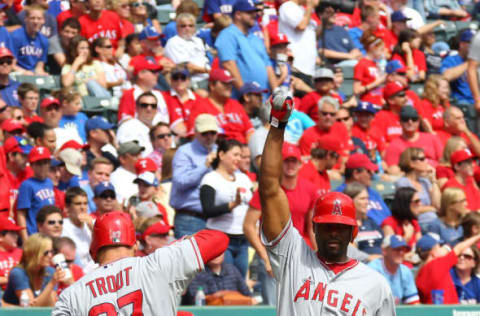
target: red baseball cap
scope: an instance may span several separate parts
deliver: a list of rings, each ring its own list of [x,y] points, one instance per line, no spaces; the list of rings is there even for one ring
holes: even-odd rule
[[[40,146],[35,146],[30,152],[28,156],[28,159],[30,163],[31,163],[42,160],[50,160],[51,158],[51,154],[48,148]]]
[[[21,122],[18,121],[13,119],[8,119],[4,121],[3,121],[0,127],[1,127],[1,129],[5,131],[10,132],[17,130],[21,130],[24,131],[24,127]]]
[[[40,105],[41,108],[45,108],[53,104],[61,105],[60,101],[52,96],[46,96],[42,101]]]
[[[163,68],[162,66],[158,64],[154,58],[150,56],[146,57],[146,56],[139,55],[134,57],[130,60],[130,65],[132,65],[134,70],[134,75],[138,75],[139,72],[145,70],[157,71],[161,71]]]
[[[329,151],[334,151],[338,153],[341,151],[341,144],[336,137],[330,135],[326,135],[321,137],[318,141],[318,147]]]
[[[156,172],[158,168],[155,162],[150,158],[141,158],[140,160],[139,158],[135,164],[135,170],[137,175],[141,174],[145,172]]]
[[[20,226],[16,225],[13,219],[2,216],[0,216],[0,231],[19,231],[25,228],[25,227]]]
[[[14,58],[13,54],[11,52],[8,48],[2,47],[0,47],[0,58],[7,57],[9,57]]]
[[[346,163],[346,168],[351,169],[355,169],[364,168],[371,171],[375,172],[378,170],[378,166],[376,164],[372,163],[370,159],[365,154],[357,153],[356,153],[351,155]]]
[[[209,81],[219,81],[227,83],[231,82],[234,80],[230,73],[227,70],[219,68],[215,68],[211,70],[209,77]]]
[[[293,157],[300,161],[301,161],[301,155],[300,150],[297,146],[290,143],[285,142],[283,145],[282,150],[282,156],[283,160],[286,160],[288,158]]]
[[[384,99],[387,99],[396,94],[402,91],[406,90],[406,87],[401,84],[401,83],[397,81],[393,81],[386,84],[383,91],[383,95]]]
[[[89,144],[85,144],[83,145],[74,140],[70,140],[66,142],[60,147],[59,152],[65,149],[70,148],[77,150],[80,150],[87,149],[91,146]]]
[[[147,228],[142,235],[142,239],[145,239],[145,237],[153,234],[156,235],[166,235],[172,228],[172,226],[168,225],[162,220],[160,220]]]
[[[466,149],[458,150],[454,152],[451,156],[450,161],[452,166],[463,161],[474,158],[475,157],[471,151],[467,148]]]
[[[288,39],[287,35],[286,35],[282,33],[275,33],[277,34],[272,34],[274,35],[270,38],[271,46],[273,46],[283,44],[288,44],[290,43]]]

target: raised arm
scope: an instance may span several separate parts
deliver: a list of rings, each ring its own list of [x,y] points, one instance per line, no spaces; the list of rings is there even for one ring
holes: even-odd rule
[[[288,222],[290,217],[289,205],[286,195],[280,186],[282,173],[282,150],[284,135],[284,130],[289,117],[293,108],[293,99],[281,90],[270,97],[269,102],[271,106],[271,127],[268,134],[264,148],[260,170],[259,187],[259,191],[262,208],[262,230],[268,241],[273,240],[278,237]]]

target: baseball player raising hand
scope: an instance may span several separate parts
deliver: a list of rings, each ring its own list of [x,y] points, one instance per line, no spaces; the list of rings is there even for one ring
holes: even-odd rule
[[[204,268],[205,263],[218,256],[226,250],[229,241],[227,236],[221,232],[209,230],[203,230],[190,237],[180,240],[169,246],[158,249],[147,257],[134,257],[136,239],[134,226],[128,214],[121,212],[108,212],[96,220],[93,230],[90,252],[93,259],[101,266],[63,291],[51,315],[84,315],[88,316],[99,315],[105,316],[124,315],[159,315],[172,316],[176,315],[176,297],[184,292],[193,277]]]
[[[318,247],[317,254],[310,248],[292,225],[288,201],[280,185],[282,158],[281,153],[285,127],[293,107],[292,98],[283,93],[276,93],[268,100],[271,104],[271,125],[264,148],[260,170],[259,189],[262,206],[262,240],[266,246],[278,287],[277,292],[278,297],[277,314],[282,316],[309,315],[375,315],[388,316],[395,315],[395,307],[391,290],[384,277],[356,260],[348,258],[346,254],[348,245],[356,236],[358,229],[355,217],[355,208],[352,200],[342,193],[333,192],[323,195],[315,204],[313,220],[315,236]]]

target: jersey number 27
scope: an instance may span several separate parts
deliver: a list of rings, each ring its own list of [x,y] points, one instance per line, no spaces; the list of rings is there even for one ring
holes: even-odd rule
[[[143,316],[142,307],[143,298],[143,294],[140,289],[129,293],[117,299],[117,303],[120,309],[128,305],[133,304],[133,311],[131,316]],[[117,316],[118,312],[113,304],[108,302],[106,302],[93,306],[90,310],[88,316],[95,316],[103,314],[107,316]]]

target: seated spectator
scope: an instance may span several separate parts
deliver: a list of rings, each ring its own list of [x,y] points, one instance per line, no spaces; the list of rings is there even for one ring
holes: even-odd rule
[[[440,207],[441,192],[435,178],[433,168],[427,164],[425,153],[422,148],[410,147],[405,149],[400,156],[399,163],[400,170],[404,173],[404,176],[398,179],[395,183],[395,188],[408,187],[415,189],[418,194],[420,200],[420,204],[418,207],[418,217],[419,225],[423,228],[436,218],[436,212]]]
[[[177,27],[177,34],[168,40],[166,44],[164,53],[166,57],[171,59],[176,64],[185,64],[186,67],[191,75],[191,83],[194,90],[200,89],[205,90],[207,89],[208,76],[211,68],[210,63],[206,54],[206,48],[204,43],[199,37],[195,36],[196,30],[195,26],[196,20],[195,16],[189,13],[182,13],[176,17]]]
[[[195,17],[195,21],[199,16],[201,12],[199,7],[197,3],[192,0],[186,0],[180,2],[175,11],[177,17],[183,13],[187,13],[191,14]],[[165,46],[166,42],[171,38],[177,35],[177,23],[175,19],[169,22],[163,27],[162,31],[164,36],[162,39],[162,45]],[[204,41],[206,46],[214,47],[214,42],[208,42]],[[206,28],[203,28],[197,31],[200,33],[207,30]],[[212,31],[209,27],[208,31]],[[196,35],[201,37],[198,34]]]
[[[221,31],[232,23],[232,18],[228,15],[222,15],[214,21],[212,28],[203,28],[198,31],[197,36],[201,38],[204,42],[207,49],[207,56],[211,64],[212,64],[216,55],[215,43],[216,39]],[[181,2],[183,4],[194,2],[191,0],[186,0]],[[165,27],[164,32],[165,35],[166,29]],[[165,36],[168,37],[168,34]]]
[[[420,120],[417,110],[410,106],[404,106],[400,112],[400,123],[402,132],[401,136],[396,138],[390,142],[386,149],[385,156],[385,161],[388,166],[388,173],[398,175],[399,173],[398,163],[402,152],[407,148],[412,147],[424,148],[424,151],[428,164],[434,167],[438,164],[442,154],[442,146],[440,141],[436,135],[419,131]]]
[[[270,41],[270,51],[269,55],[273,70],[275,74],[274,80],[274,84],[272,86],[272,91],[279,87],[283,87],[290,88],[291,80],[291,73],[292,71],[291,66],[288,62],[288,49],[287,47],[290,42],[285,34],[281,33],[271,34]]]
[[[390,16],[391,24],[391,29],[385,30],[386,39],[384,37],[385,42],[385,46],[390,56],[398,42],[399,34],[403,31],[408,29],[407,22],[409,19],[404,15],[402,11],[397,10],[392,12]]]
[[[466,77],[467,65],[467,59],[470,46],[474,34],[469,28],[460,34],[458,48],[458,54],[450,55],[444,58],[442,62],[442,66],[441,70],[444,76],[450,83],[450,87],[452,91],[452,96],[455,100],[455,104],[471,105],[475,103]]]
[[[477,304],[480,300],[480,278],[476,276],[476,273],[480,259],[479,249],[475,246],[471,246],[463,251],[458,257],[458,263],[450,271],[451,276],[454,283],[460,304]]]
[[[17,92],[21,109],[23,113],[23,118],[28,126],[31,122],[42,122],[41,118],[38,116],[37,111],[40,95],[38,88],[34,85],[30,83],[22,83],[18,88]]]
[[[90,165],[91,161],[96,158],[104,157],[111,161],[114,166],[118,166],[118,159],[111,153],[105,149],[108,145],[115,142],[114,137],[113,129],[113,125],[107,121],[104,117],[100,116],[94,116],[89,118],[85,124],[85,130],[87,139],[87,143],[89,146],[87,153],[87,165]]]
[[[6,25],[8,19],[7,14],[8,9],[9,11],[9,5],[4,3],[1,7],[0,10],[0,16],[1,20],[0,25],[0,41],[1,47],[7,48],[10,52],[12,49],[13,45],[13,41],[10,35],[9,30],[5,27],[5,23]]]
[[[46,205],[41,208],[36,217],[36,223],[38,232],[46,235],[53,239],[61,236],[63,228],[63,215],[61,210],[57,207],[53,205]]]
[[[135,28],[133,24],[130,20],[132,16],[131,11],[130,0],[117,0],[110,3],[106,3],[108,11],[109,10],[117,13],[120,19],[120,22],[123,35],[122,37],[139,32],[135,32]],[[121,41],[118,48],[120,49],[124,48]]]
[[[425,11],[427,18],[433,19],[444,18],[444,19],[459,20],[469,17],[468,13],[460,4],[457,0],[447,0],[449,1],[441,0],[425,0],[424,5]]]
[[[451,163],[450,164],[452,154],[459,150],[468,149],[467,145],[463,138],[457,136],[453,136],[448,139],[444,148],[442,157],[439,163],[436,168],[436,177],[440,188],[442,188],[449,179],[455,176]]]
[[[386,218],[381,224],[386,239],[389,235],[400,235],[410,247],[414,248],[416,243],[422,236],[421,229],[417,221],[418,212],[421,201],[416,190],[410,187],[403,187],[396,190],[394,199],[391,205],[391,210],[392,216]],[[409,258],[406,255],[404,259]]]
[[[28,75],[49,75],[44,69],[44,67],[47,61],[48,47],[49,47],[48,40],[40,31],[45,21],[44,16],[45,12],[44,8],[37,4],[33,4],[25,8],[25,25],[12,32],[11,35],[16,41],[13,41],[12,52],[15,56],[17,61],[17,70],[23,74]]]
[[[7,287],[3,295],[3,301],[12,305],[20,305],[20,296],[25,290],[29,297],[30,306],[54,306],[57,299],[56,288],[58,284],[65,276],[65,272],[60,269],[56,270],[50,266],[53,255],[52,239],[44,234],[36,233],[25,239],[23,247],[23,253],[19,264],[10,271]]]
[[[71,238],[64,236],[65,237],[60,237],[54,240],[53,245],[54,250],[55,254],[63,254],[68,268],[71,272],[72,277],[68,279],[68,281],[63,280],[59,283],[58,290],[60,292],[67,287],[84,276],[84,272],[81,267],[74,263],[76,255],[76,244]]]
[[[416,250],[420,257],[423,263],[416,277],[416,283],[420,298],[421,303],[426,304],[459,304],[459,299],[450,271],[458,262],[458,256],[480,240],[480,234],[477,234],[460,242],[451,249],[440,245],[444,242],[435,233],[430,233],[425,235],[418,241]]]
[[[60,108],[61,107],[60,102],[58,99],[52,96],[46,96],[42,101],[40,105],[40,116],[44,123],[39,126],[46,126],[46,128],[52,129],[55,136],[55,138],[50,139],[55,142],[55,150],[57,150],[61,145],[69,140],[75,140],[79,143],[82,143],[82,139],[80,138],[79,133],[76,129],[60,128],[59,125],[62,115]],[[34,121],[29,127],[33,125],[38,125]],[[53,149],[53,142],[52,147]]]
[[[80,34],[81,26],[77,18],[67,18],[59,27],[60,29],[58,33],[49,39],[48,60],[47,64],[50,74],[54,75],[58,75],[61,73],[61,69],[64,65],[66,61],[66,56],[65,54],[72,38]]]
[[[29,178],[33,175],[32,169],[27,165],[28,161],[28,155],[32,148],[24,137],[17,136],[12,136],[4,141],[3,147],[5,154],[7,170],[6,175],[10,189],[10,198],[13,202],[17,199],[18,189],[23,181]]]
[[[442,194],[441,206],[439,210],[439,217],[429,224],[423,231],[436,233],[443,240],[451,246],[454,246],[463,239],[463,229],[461,225],[462,219],[468,212],[466,196],[464,192],[460,189],[451,187],[444,190]]]
[[[154,126],[150,128],[149,134],[151,145],[152,143],[153,150],[147,157],[153,160],[157,166],[158,170],[162,170],[162,159],[163,155],[168,149],[172,148],[173,142],[173,135],[167,123],[159,122]]]
[[[362,148],[361,144],[366,150],[365,154],[373,161],[378,161],[377,156],[381,156],[384,151],[384,144],[378,136],[372,132],[371,123],[376,114],[377,110],[373,104],[362,100],[353,110],[354,123],[351,129],[351,134],[354,145],[356,147]],[[379,168],[384,169],[380,160]]]
[[[156,19],[150,19],[149,17],[148,2],[143,2],[139,0],[134,0],[129,3],[130,7],[130,14],[131,12],[130,21],[134,24],[135,33],[140,33],[144,29],[148,27],[155,27],[157,32],[161,33],[161,27],[159,21]]]
[[[251,155],[250,150],[247,144],[242,144],[241,149],[241,154],[239,166],[239,171],[245,174],[252,181],[253,189],[254,190],[258,187],[257,176],[257,174],[251,170]]]
[[[156,218],[154,223],[150,225],[145,229],[141,235],[140,242],[142,247],[142,251],[143,255],[148,255],[154,252],[155,250],[166,246],[172,242],[172,238],[169,237],[169,231],[173,228],[170,226],[161,219]]]
[[[427,71],[426,73],[427,77],[432,74],[442,74],[441,68],[443,59],[448,56],[449,50],[442,49],[448,44],[444,42],[438,42],[435,34],[433,30],[427,33],[422,34],[422,40],[421,49],[425,56]],[[442,50],[439,52],[439,45]]]
[[[351,138],[351,133],[354,121],[350,113],[350,109],[346,107],[340,107],[337,113],[336,117],[336,121],[342,123],[347,129],[349,135]]]
[[[98,157],[93,159],[88,166],[88,183],[81,183],[81,188],[86,192],[88,199],[88,213],[91,213],[95,211],[95,205],[93,202],[93,195],[94,197],[93,189],[98,183],[106,181],[110,181],[110,175],[114,169],[112,162],[106,158],[102,157]]]
[[[361,24],[357,27],[352,27],[347,30],[349,34],[354,46],[364,55],[366,55],[366,50],[360,40],[364,32],[372,33],[376,31],[380,24],[380,16],[377,8],[373,6],[368,5],[364,5],[361,10],[360,19],[361,17]]]
[[[104,214],[115,210],[118,204],[116,202],[116,194],[114,186],[109,182],[100,182],[94,189],[94,200],[96,207],[96,211],[90,215],[95,219]]]
[[[315,71],[314,77],[314,84],[315,90],[305,95],[302,99],[298,108],[298,110],[307,114],[308,114],[311,119],[318,123],[319,117],[318,106],[319,100],[325,96],[329,96],[335,98],[340,106],[343,102],[341,98],[338,94],[333,91],[334,87],[334,75],[332,70],[328,68],[320,68]]]
[[[57,203],[58,207],[62,210],[64,209],[64,206],[65,192],[62,191],[58,189],[58,185],[60,182],[61,174],[60,169],[61,164],[62,164],[59,160],[55,159],[51,159],[51,161],[48,173],[48,178],[52,181],[54,188],[53,188],[55,200]]]
[[[58,155],[58,158],[61,163],[60,168],[60,174],[61,174],[58,186],[58,190],[65,191],[70,187],[79,186],[79,178],[82,174],[81,166],[83,157],[80,151],[72,148],[67,148],[60,151]]]
[[[394,48],[392,56],[392,60],[399,60],[406,68],[406,73],[410,82],[415,82],[424,81],[427,68],[426,67],[425,55],[423,53],[420,49],[421,39],[417,31],[412,29],[407,29],[400,32],[398,39],[398,42]]]
[[[160,74],[155,82],[156,85],[160,86],[163,84],[168,84],[165,80],[165,76],[169,74],[171,70],[175,67],[175,63],[171,60],[163,55],[164,50],[163,50],[160,42],[161,34],[156,28],[152,27],[147,27],[142,30],[139,35],[140,42],[142,49],[142,56],[147,57],[148,60],[152,60],[162,67],[160,70]],[[168,86],[162,86],[163,90],[168,88]],[[134,66],[132,62],[129,65]]]
[[[381,256],[382,254],[381,245],[383,237],[383,232],[379,225],[375,223],[375,221],[369,217],[367,215],[369,200],[369,196],[367,187],[359,182],[354,181],[346,185],[343,193],[351,197],[354,203],[356,212],[356,217],[359,229],[358,233],[353,243],[362,252],[369,254],[369,260],[372,260]]]
[[[20,83],[10,78],[9,75],[13,70],[13,66],[15,59],[10,50],[6,48],[0,48],[0,97],[7,105],[2,109],[6,110],[6,106],[20,106],[18,98],[17,90],[20,84]]]
[[[262,93],[266,93],[268,91],[261,88],[257,82],[253,81],[254,82],[247,82],[240,88],[239,93],[239,102],[243,107],[249,118],[254,128],[257,129],[262,123],[258,116],[259,109],[262,105]]]
[[[402,263],[405,254],[411,250],[411,248],[400,235],[391,235],[384,238],[382,245],[383,258],[379,258],[370,262],[368,266],[377,271],[385,277],[391,288],[395,301],[395,305],[406,304],[410,305],[415,304],[419,304],[420,300],[412,272],[407,266]]]
[[[136,179],[135,168],[135,164],[140,157],[141,153],[145,148],[139,145],[137,141],[129,141],[121,144],[118,150],[120,165],[110,176],[110,180],[113,186],[115,187],[116,197],[118,201],[121,205],[125,205],[130,197],[138,193],[138,186],[132,182]]]
[[[41,6],[45,10],[44,15],[44,23],[41,28],[40,32],[48,39],[58,34],[56,17],[52,15],[51,11],[49,11],[49,4],[39,0],[29,0],[24,2],[28,6],[35,4]],[[16,15],[23,24],[25,24],[26,10],[22,10]],[[54,2],[52,0],[52,8]]]
[[[134,33],[128,35],[125,39],[125,44],[124,52],[118,59],[118,61],[122,67],[126,70],[128,69],[131,59],[136,56],[141,54],[142,52],[142,47],[140,43],[139,35]]]
[[[61,12],[57,15],[57,20],[58,28],[60,29],[61,27],[67,19],[72,18],[77,19],[85,13],[87,4],[84,2],[75,0],[71,0],[70,2],[69,0],[70,8],[67,10],[65,10]]]
[[[86,38],[82,36],[75,36],[71,41],[66,54],[66,63],[62,68],[61,77],[62,85],[65,87],[73,87],[79,92],[81,96],[112,97],[106,88],[107,84],[106,83],[105,73],[99,61],[97,60],[93,60],[90,45]]]
[[[384,43],[382,39],[369,32],[364,32],[360,40],[366,51],[366,56],[359,60],[354,69],[354,77],[353,90],[354,94],[359,95],[361,100],[370,102],[378,106],[382,106],[384,102],[382,98],[383,85],[385,84],[386,75],[380,72],[380,66],[378,61],[384,58]]]
[[[468,209],[472,211],[476,211],[480,210],[480,200],[478,199],[480,191],[473,177],[474,167],[474,156],[469,149],[462,149],[464,150],[459,150],[452,153],[450,162],[455,175],[446,182],[442,189],[443,190],[449,187],[456,187],[462,189],[466,194]]]
[[[0,221],[0,286],[3,292],[6,288],[9,274],[11,269],[19,263],[22,255],[23,250],[18,245],[18,239],[19,237],[18,232],[24,228],[19,226],[14,223],[13,219],[1,216]]]
[[[445,77],[438,75],[430,75],[425,82],[423,95],[422,96],[422,102],[420,106],[416,108],[422,120],[422,126],[425,131],[429,132],[441,130],[444,128],[444,112],[450,105],[450,91],[448,83]]]
[[[87,142],[85,127],[88,118],[82,111],[82,101],[81,94],[71,87],[66,87],[61,90],[60,95],[61,102],[57,99],[50,100],[48,106],[56,104],[60,107],[62,115],[57,127],[64,129],[67,134],[78,136],[82,144]],[[66,142],[67,138],[63,141]]]

